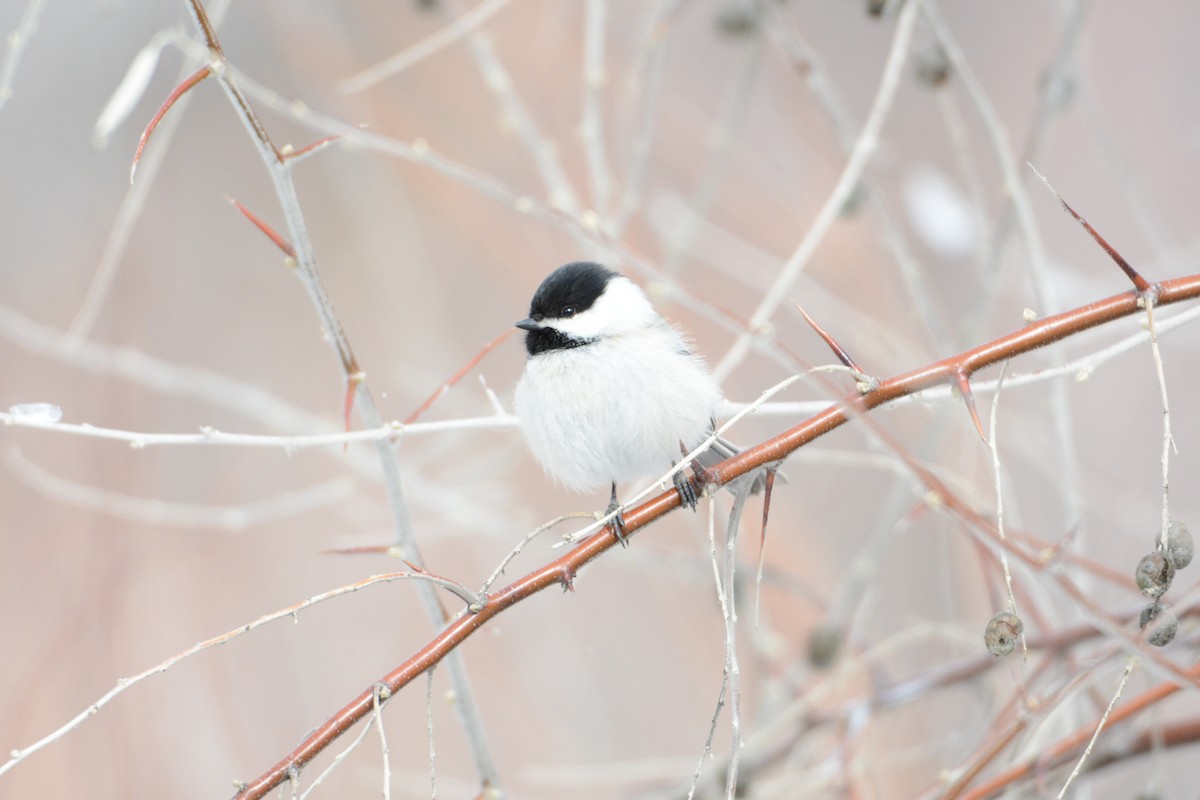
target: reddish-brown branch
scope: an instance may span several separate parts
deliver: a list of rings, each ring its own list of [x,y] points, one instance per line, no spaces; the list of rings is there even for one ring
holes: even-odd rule
[[[1077,758],[1094,734],[1097,724],[1092,720],[1044,751],[1040,758],[1015,765],[963,795],[963,800],[982,800],[997,796],[1015,783],[1028,778],[1039,772],[1059,766]],[[1114,708],[1107,721],[1107,726],[1111,728],[1180,690],[1181,686],[1175,683],[1162,683]],[[1195,679],[1200,679],[1200,666],[1194,666],[1188,673]]]
[[[1041,320],[975,348],[899,376],[881,381],[876,389],[864,395],[857,392],[781,434],[712,467],[716,481],[723,484],[784,459],[794,451],[849,421],[852,417],[905,396],[956,380],[957,375],[969,376],[980,369],[1029,352],[1085,330],[1138,312],[1139,292],[1126,292]],[[488,621],[507,608],[565,579],[618,543],[611,527],[589,538],[568,553],[489,596],[479,612],[461,614],[424,647],[345,706],[309,736],[285,758],[238,793],[238,799],[261,798],[287,778],[289,772],[302,767],[372,710],[374,686],[382,682],[394,693],[432,667]],[[629,536],[680,506],[680,494],[673,488],[624,513],[626,531]],[[1200,296],[1200,274],[1161,282],[1156,305],[1168,305]],[[1133,713],[1135,701],[1148,704],[1149,693],[1120,707],[1122,715]],[[1187,674],[1193,681],[1200,677],[1199,667]],[[1169,693],[1179,688],[1172,685],[1158,689]]]

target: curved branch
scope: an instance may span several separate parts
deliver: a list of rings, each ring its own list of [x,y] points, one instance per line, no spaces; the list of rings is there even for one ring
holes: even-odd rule
[[[1139,293],[1130,290],[1033,323],[977,347],[879,383],[878,387],[864,395],[856,390],[837,403],[788,430],[711,468],[716,484],[723,485],[757,469],[774,464],[820,436],[831,431],[863,412],[974,372],[1114,320],[1133,315],[1142,309]],[[568,585],[578,570],[619,543],[611,527],[591,536],[569,552],[490,595],[478,613],[461,612],[435,638],[328,719],[276,765],[239,791],[238,800],[261,798],[301,768],[373,709],[375,687],[382,682],[394,693],[438,663],[497,614],[553,585]],[[672,488],[624,513],[626,535],[631,535],[681,506],[678,492]],[[1162,306],[1200,297],[1200,274],[1161,282],[1156,306]]]

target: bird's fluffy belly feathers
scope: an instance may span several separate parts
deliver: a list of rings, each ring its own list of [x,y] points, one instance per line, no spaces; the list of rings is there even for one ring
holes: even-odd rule
[[[679,357],[683,339],[666,335],[659,329],[619,335],[580,347],[551,351],[531,357],[516,389],[515,408],[530,449],[544,469],[565,487],[581,492],[599,489],[612,481],[621,482],[663,473],[680,457],[679,442],[691,448],[709,434],[712,416],[720,399],[720,390],[696,356]]]

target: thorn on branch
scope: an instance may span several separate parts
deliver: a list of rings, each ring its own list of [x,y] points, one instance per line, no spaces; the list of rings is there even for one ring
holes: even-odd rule
[[[294,248],[277,232],[237,200],[230,196],[229,200],[239,211],[243,215],[276,245],[285,255],[294,260],[296,256]]]
[[[842,346],[810,316],[804,310],[800,305],[793,300],[793,304],[809,325],[822,339],[833,352],[842,364],[853,372],[858,382],[857,386],[860,393],[865,394],[878,388],[879,380],[866,374]]]
[[[773,488],[776,479],[777,469],[773,467],[767,467],[765,475],[763,494],[763,505],[761,539],[764,546]]]
[[[281,159],[285,161],[297,161],[314,154],[318,152],[334,142],[344,137],[346,133],[340,133],[323,138],[299,150],[293,150],[290,145],[285,145],[280,152]],[[354,130],[361,130],[366,125],[358,125]]]
[[[1034,172],[1046,185],[1059,201],[1062,206],[1076,221],[1080,223],[1089,234],[1105,251],[1131,281],[1139,294],[1154,296],[1156,292],[1154,286],[1136,271],[1129,262],[1098,233],[1090,223],[1073,209],[1052,186],[1046,178],[1039,173],[1036,169],[1029,165]]]
[[[766,536],[772,493],[777,471],[776,467],[767,467],[763,481],[763,501],[762,522],[760,536],[760,549],[756,577],[755,618],[755,624],[757,628],[760,615],[761,599],[761,588],[763,580],[765,561],[765,548]]]
[[[351,415],[353,410],[354,400],[358,386],[365,380],[365,373],[356,369],[347,373],[347,388],[344,403],[343,415],[344,419],[345,432],[349,433],[351,429]],[[344,453],[348,446],[348,442],[342,446]]]
[[[954,374],[955,385],[961,395],[982,441],[986,444],[988,440],[978,413],[969,380],[969,376],[964,371],[958,370]]]
[[[574,592],[574,587],[573,583],[576,574],[575,570],[565,565],[560,571],[559,576],[559,581],[563,588],[563,592]]]
[[[689,463],[695,477],[696,483],[697,495],[710,495],[713,489],[720,486],[720,477],[716,470],[704,466],[697,457]],[[680,445],[681,456],[687,457],[688,449],[681,440]]]
[[[158,126],[169,109],[187,92],[211,74],[210,68],[206,65],[180,83],[169,95],[152,118],[140,137],[130,171],[130,183],[133,184],[137,167],[145,147],[151,135]]]

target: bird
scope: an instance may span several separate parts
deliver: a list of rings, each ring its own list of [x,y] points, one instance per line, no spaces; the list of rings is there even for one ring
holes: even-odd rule
[[[567,489],[586,493],[611,485],[609,512],[619,511],[617,484],[662,474],[714,432],[714,416],[723,393],[702,358],[693,350],[684,334],[658,314],[642,289],[622,274],[595,262],[578,261],[563,265],[549,274],[534,292],[527,317],[514,324],[525,332],[526,364],[515,389],[514,408],[524,438],[535,459],[549,476]],[[734,446],[718,438],[698,461],[705,467],[739,452]],[[678,471],[673,482],[683,502],[694,510],[698,499],[690,482]],[[623,518],[617,513],[614,528],[618,540],[626,544]]]

